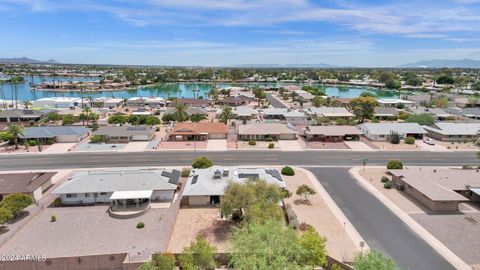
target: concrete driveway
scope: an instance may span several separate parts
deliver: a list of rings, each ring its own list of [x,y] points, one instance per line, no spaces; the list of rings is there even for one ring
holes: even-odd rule
[[[42,153],[51,154],[56,153],[54,154],[64,153],[68,152],[68,150],[76,145],[76,143],[56,143],[51,145],[42,152]]]
[[[279,140],[278,143],[281,149],[285,151],[295,151],[302,150],[302,146],[300,145],[299,140]]]
[[[207,151],[223,151],[227,150],[227,140],[225,139],[209,139],[207,142]]]
[[[344,142],[348,147],[354,151],[373,151],[373,149],[369,146],[363,142],[359,141],[344,141]]]
[[[435,151],[451,151],[451,150],[437,143],[434,144],[436,145],[431,145],[427,144],[421,140],[416,140],[415,143],[416,145],[420,146],[422,150]]]
[[[134,142],[130,142],[120,151],[125,152],[129,152],[144,151],[148,145],[149,143],[149,141],[136,141]]]

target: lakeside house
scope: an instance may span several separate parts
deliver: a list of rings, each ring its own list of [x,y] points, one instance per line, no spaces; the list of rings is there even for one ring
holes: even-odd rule
[[[274,123],[252,123],[250,124],[240,125],[238,128],[238,140],[245,140],[243,141],[252,140],[265,140],[269,139],[276,140],[296,140],[298,131],[290,124]]]
[[[201,107],[203,108],[211,106],[213,103],[213,101],[208,99],[204,99],[186,98],[180,98],[173,100],[170,104],[171,106],[175,106],[177,104],[183,104],[188,107]]]
[[[168,136],[169,140],[174,141],[202,141],[210,139],[226,139],[228,134],[228,127],[226,124],[217,122],[182,122],[176,124],[173,129]]]
[[[159,97],[132,97],[127,100],[127,104],[128,106],[139,107],[143,107],[147,106],[152,107],[164,107],[170,102],[163,99],[165,98]]]
[[[26,194],[31,196],[35,202],[39,201],[43,196],[43,195],[52,185],[52,178],[57,172],[33,172],[29,173],[10,173],[0,174],[0,202],[4,196],[11,194],[18,193]]]
[[[47,97],[49,98],[44,98],[38,99],[33,101],[33,107],[47,108],[62,109],[69,109],[81,106],[82,104],[82,100],[83,99],[74,97],[75,98],[69,97]],[[89,106],[88,101],[84,98],[83,103],[84,106]]]
[[[268,183],[277,185],[281,188],[288,188],[280,173],[277,169],[243,168],[214,166],[206,169],[193,169],[187,181],[183,192],[181,204],[184,206],[195,206],[216,205],[220,204],[223,195],[226,188],[230,182],[244,183],[250,179],[254,181],[261,179]]]
[[[427,132],[420,125],[416,123],[364,123],[357,126],[365,135],[369,140],[376,141],[388,141],[391,135],[395,133],[399,135],[401,139],[408,137],[413,137],[416,139],[422,139]]]
[[[186,110],[186,111],[189,116],[193,115],[198,114],[206,116],[208,115],[208,111],[206,109],[199,107],[188,107]],[[176,108],[172,107],[168,107],[163,113],[163,115],[173,114],[177,111]]]
[[[126,208],[130,206],[138,208],[143,204],[148,204],[153,201],[172,201],[180,176],[180,172],[176,170],[119,170],[115,171],[98,171],[78,172],[52,192],[59,196],[63,205],[89,205],[99,203],[111,203],[113,207]]]
[[[429,136],[440,141],[455,142],[474,141],[478,139],[480,134],[480,123],[462,123],[442,122],[438,122],[430,126],[422,126],[427,132]]]
[[[221,99],[220,99],[215,102],[219,105],[226,105],[234,107],[246,105],[250,104],[249,103],[249,99],[245,97],[226,97]]]
[[[38,140],[43,141],[52,140],[58,143],[75,143],[81,141],[90,135],[90,129],[86,128],[82,126],[47,126],[43,127],[30,127],[26,128],[23,135],[19,136],[21,140]]]
[[[459,203],[470,201],[476,203],[480,202],[480,174],[478,170],[455,169],[421,167],[419,168],[411,168],[399,170],[389,170],[388,173],[392,175],[392,179],[396,188],[405,192],[426,206],[429,210],[439,212],[445,212],[458,211],[458,207]]]
[[[377,102],[381,107],[393,107],[404,106],[406,107],[411,106],[415,104],[415,102],[407,100],[391,98],[392,99],[378,99]]]
[[[123,125],[121,126],[101,126],[98,130],[93,133],[93,135],[103,136],[108,143],[127,143],[131,141],[148,141],[152,140],[155,135],[156,127],[152,126],[139,126]]]
[[[111,109],[119,107],[123,104],[124,100],[122,98],[118,98],[100,97],[99,98],[95,98],[93,101],[93,105],[94,107],[98,107],[111,108]]]

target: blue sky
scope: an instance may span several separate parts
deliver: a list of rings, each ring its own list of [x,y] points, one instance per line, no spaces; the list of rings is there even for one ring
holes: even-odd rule
[[[327,0],[323,1],[291,0],[136,0],[0,0],[0,57],[16,57],[23,56],[44,60],[52,58],[66,63],[224,66],[244,64],[310,64],[323,63],[354,66],[393,66],[425,59],[456,59],[465,58],[480,59],[480,0],[394,0],[390,1],[372,0]]]

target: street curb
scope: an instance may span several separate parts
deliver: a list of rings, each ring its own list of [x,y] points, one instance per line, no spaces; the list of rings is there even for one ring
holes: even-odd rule
[[[385,195],[369,184],[367,180],[360,175],[359,172],[363,167],[354,167],[348,171],[356,181],[361,185],[369,192],[379,200],[391,211],[399,218],[413,231],[443,257],[451,264],[457,269],[462,270],[472,270],[472,268],[462,260],[429,232],[418,223],[404,211],[389,199]]]
[[[370,249],[367,243],[359,233],[350,221],[343,212],[334,201],[317,179],[311,172],[303,168],[295,167],[295,168],[300,170],[307,175],[309,180],[322,198],[325,202],[330,210],[341,224],[343,224],[344,230],[352,241],[359,252],[362,251],[367,251]],[[361,249],[360,244],[362,241],[364,245]]]

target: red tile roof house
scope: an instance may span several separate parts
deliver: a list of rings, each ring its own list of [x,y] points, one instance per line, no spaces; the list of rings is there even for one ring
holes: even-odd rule
[[[20,173],[0,174],[0,201],[4,196],[15,193],[19,193],[26,194],[31,196],[35,202],[42,198],[44,192],[49,189],[52,185],[52,177],[57,173],[53,172],[39,172],[35,173]]]
[[[203,141],[209,139],[226,139],[228,132],[228,127],[226,124],[215,122],[216,123],[208,122],[201,122],[197,123],[189,122],[185,122],[181,123],[177,123],[169,135],[169,141]]]

